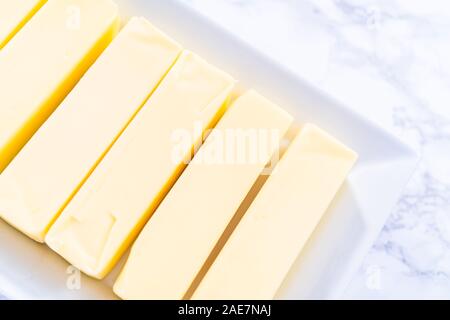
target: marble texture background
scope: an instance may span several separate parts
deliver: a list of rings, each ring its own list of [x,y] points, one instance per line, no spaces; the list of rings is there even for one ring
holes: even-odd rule
[[[204,13],[248,42],[267,53],[357,111],[374,120],[413,146],[422,157],[421,163],[381,234],[348,288],[343,298],[414,299],[450,299],[450,2],[445,0],[215,0],[182,0]]]

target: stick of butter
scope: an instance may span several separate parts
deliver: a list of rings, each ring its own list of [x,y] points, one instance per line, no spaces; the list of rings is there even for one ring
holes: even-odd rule
[[[39,9],[47,0],[26,0],[12,1],[4,0],[0,2],[0,49],[2,49],[7,43],[25,24]]]
[[[130,256],[114,287],[115,294],[125,299],[182,299],[188,291],[191,285],[225,230],[256,181],[279,147],[279,140],[285,135],[293,121],[292,117],[256,93],[251,91],[238,99],[210,134],[206,141],[154,214],[132,248]],[[254,139],[254,137],[269,136],[276,136],[276,143],[269,143],[264,139]]]
[[[134,18],[124,28],[89,70],[60,106],[50,117],[0,176],[0,216],[8,222],[37,241],[43,242],[47,230],[96,165],[151,94],[174,63],[182,50],[179,45],[168,38],[142,18]],[[93,3],[97,1],[88,0]]]
[[[116,5],[109,0],[49,0],[0,52],[0,173],[4,169],[29,139],[55,109],[70,91],[83,74],[110,42],[115,34],[118,26],[118,10]]]
[[[248,300],[252,299],[263,300],[273,299],[279,287],[295,260],[314,230],[344,181],[357,158],[355,153],[318,128],[312,125],[306,125],[290,147],[262,188],[195,292],[192,298],[201,299]]]
[[[50,230],[45,241],[51,248],[88,275],[101,279],[111,270],[139,233],[165,195],[178,177],[185,166],[185,160],[191,155],[194,145],[201,141],[203,132],[219,119],[234,85],[234,79],[189,52],[184,52],[162,83],[90,177]],[[172,151],[176,147],[172,141],[173,136],[180,132],[192,132],[197,122],[200,127],[193,134],[189,142],[180,146],[183,150],[179,154]]]

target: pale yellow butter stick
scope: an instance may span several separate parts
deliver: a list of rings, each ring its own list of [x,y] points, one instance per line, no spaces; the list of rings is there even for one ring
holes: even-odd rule
[[[214,124],[222,114],[234,85],[234,80],[228,75],[210,65],[194,54],[185,51],[149,100],[109,152],[50,230],[46,238],[46,243],[54,250],[85,273],[96,278],[103,278],[113,267],[141,230],[185,166],[185,162],[191,155],[194,145],[201,142],[203,132]],[[187,135],[186,143],[177,142],[183,135]]]
[[[47,0],[18,0],[14,1],[8,0],[0,0],[0,50],[6,45],[11,38],[15,35],[46,1]]]
[[[354,152],[314,125],[306,125],[287,151],[234,231],[194,294],[192,299],[221,299],[228,300],[273,299],[279,287],[296,258],[313,232],[353,166],[357,157]]]
[[[233,217],[267,164],[278,149],[280,140],[288,130],[293,120],[291,116],[256,93],[249,92],[237,100],[227,112],[210,135],[193,160],[161,204],[140,235],[132,248],[129,258],[114,287],[115,293],[123,299],[183,299],[191,285]],[[270,143],[264,138],[254,139],[269,136],[277,138],[275,143]]]
[[[136,113],[140,109],[174,63],[182,50],[179,45],[167,37],[142,18],[134,18],[124,28],[81,80],[60,106],[39,130],[0,176],[0,216],[12,225],[37,241],[43,242],[47,230],[102,157]]]
[[[118,26],[118,8],[111,0],[49,0],[10,41],[0,52],[0,173],[5,168],[23,146],[61,102],[88,68],[110,42],[116,33]]]

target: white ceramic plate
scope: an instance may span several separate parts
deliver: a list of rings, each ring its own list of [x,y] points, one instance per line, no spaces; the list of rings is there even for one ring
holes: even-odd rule
[[[175,0],[118,0],[122,11],[129,15],[142,15],[184,45],[230,73],[241,82],[241,86],[254,88],[295,115],[299,122],[314,122],[338,138],[359,153],[360,159],[337,198],[298,259],[278,293],[278,298],[295,299],[308,298],[338,298],[376,238],[409,177],[415,168],[417,157],[411,149],[309,84],[257,51],[253,49],[196,12]],[[4,223],[0,221],[0,291],[8,298],[42,299],[96,299],[115,298],[111,290],[111,285],[117,273],[118,267],[107,280],[101,282],[81,276],[81,289],[68,289],[75,278],[65,262],[43,245],[36,244]]]

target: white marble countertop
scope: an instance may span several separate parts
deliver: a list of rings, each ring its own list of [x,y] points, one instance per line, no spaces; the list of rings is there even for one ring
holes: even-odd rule
[[[381,234],[348,288],[344,298],[407,298],[411,299],[450,298],[450,2],[445,0],[206,0],[183,0],[204,13],[250,43],[308,79],[354,109],[377,122],[413,146],[422,157],[420,167],[409,184]]]

